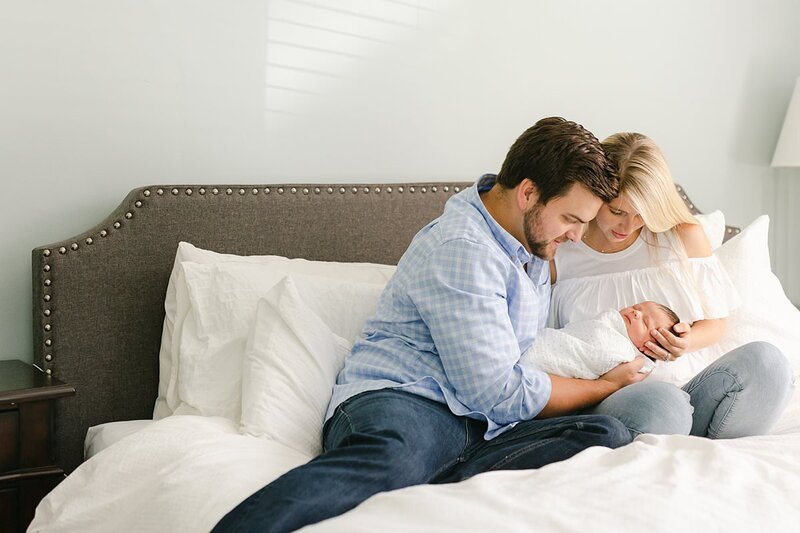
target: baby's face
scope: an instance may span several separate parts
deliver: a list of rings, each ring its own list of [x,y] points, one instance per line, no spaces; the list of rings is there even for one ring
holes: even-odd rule
[[[654,340],[649,332],[655,329],[662,327],[670,329],[672,325],[670,320],[666,313],[655,302],[645,301],[631,307],[627,307],[619,311],[624,320],[627,332],[630,339],[639,351],[644,351],[646,341]]]

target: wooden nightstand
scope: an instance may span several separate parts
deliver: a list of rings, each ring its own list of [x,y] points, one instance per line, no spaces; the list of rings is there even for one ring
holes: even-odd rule
[[[75,389],[44,373],[36,367],[16,360],[0,361],[0,532],[24,531],[34,516],[34,511],[40,500],[64,478],[64,471],[55,464],[55,452],[53,444],[53,405],[56,399],[75,394]]]

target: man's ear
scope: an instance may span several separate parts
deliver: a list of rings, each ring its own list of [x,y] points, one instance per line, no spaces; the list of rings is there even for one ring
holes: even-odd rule
[[[522,180],[516,189],[516,199],[520,210],[525,211],[537,203],[539,198],[538,189],[536,185],[529,179],[527,178]]]

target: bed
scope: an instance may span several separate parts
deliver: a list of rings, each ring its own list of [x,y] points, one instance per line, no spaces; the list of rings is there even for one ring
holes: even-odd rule
[[[264,279],[251,256],[279,256],[284,272],[302,272],[283,279],[282,293],[254,300],[246,315],[270,328],[280,303],[296,303],[332,334],[326,340],[293,338],[298,357],[347,352],[341,340],[351,335],[417,230],[440,214],[447,199],[470,183],[432,183],[148,186],[132,190],[117,209],[100,224],[71,239],[39,247],[32,251],[34,363],[76,388],[76,397],[60,400],[55,423],[55,444],[60,464],[71,474],[40,503],[30,531],[207,531],[241,500],[280,474],[314,457],[314,438],[322,429],[299,423],[323,401],[312,393],[297,399],[306,411],[274,412],[275,395],[296,395],[292,373],[303,369],[266,366],[254,356],[276,348],[250,331],[237,349],[247,353],[236,359],[170,367],[166,352],[171,296],[177,273],[203,288],[188,292],[193,302],[237,291],[213,291],[217,280]],[[313,531],[471,531],[584,530],[587,526],[619,531],[791,529],[800,517],[800,399],[796,394],[771,435],[718,442],[693,437],[645,435],[619,450],[592,448],[568,460],[536,471],[487,473],[455,485],[414,487],[375,496],[347,514],[307,528]],[[698,365],[749,339],[771,340],[784,350],[799,375],[800,313],[786,298],[770,269],[766,240],[768,221],[763,216],[743,230],[726,225],[721,215],[703,220],[743,297],[742,315],[730,318],[737,333],[697,358]],[[194,336],[199,338],[211,320],[216,327],[237,316],[235,307],[211,317],[195,315]],[[325,378],[314,385],[319,391],[337,365],[316,360],[311,371]],[[170,376],[197,379],[192,391],[170,382]],[[177,270],[181,242],[191,256],[185,271]],[[350,307],[326,315],[319,301]],[[241,389],[215,389],[215,375]],[[215,263],[244,263],[223,272]],[[682,189],[678,188],[691,211],[700,213]],[[337,280],[319,285],[319,272]],[[258,396],[264,389],[273,395],[271,404]],[[241,357],[253,371],[242,377]],[[273,371],[287,378],[279,383],[270,380]],[[218,400],[235,399],[222,409]]]

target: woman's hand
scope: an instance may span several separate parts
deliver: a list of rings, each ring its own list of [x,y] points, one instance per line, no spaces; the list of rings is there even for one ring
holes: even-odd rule
[[[688,351],[690,343],[692,331],[691,326],[687,323],[681,322],[674,325],[672,332],[665,328],[659,328],[651,331],[651,335],[657,342],[648,341],[645,345],[644,353],[652,358],[664,361],[672,361],[680,357]]]

